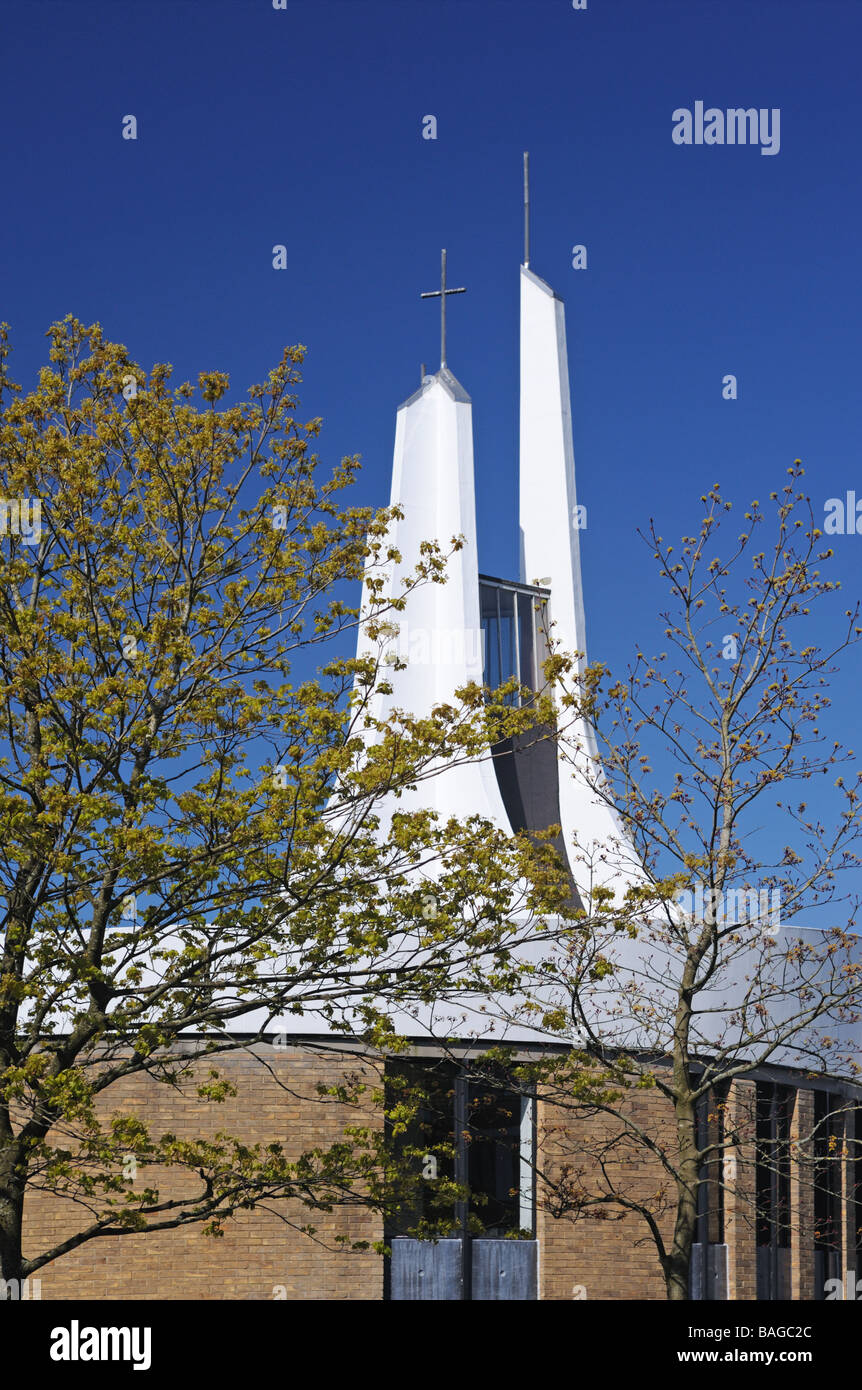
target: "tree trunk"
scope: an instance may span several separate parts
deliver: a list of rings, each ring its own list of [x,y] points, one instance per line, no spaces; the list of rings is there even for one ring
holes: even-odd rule
[[[668,1300],[673,1301],[687,1301],[690,1297],[690,1272],[691,1254],[696,1232],[699,1172],[696,1136],[695,1108],[689,1100],[683,1100],[677,1103],[677,1129],[680,1153],[677,1183],[677,1207],[672,1245],[665,1261],[665,1275]]]
[[[11,1146],[6,1152],[0,1171],[0,1277],[4,1282],[0,1287],[0,1301],[20,1296],[20,1289],[22,1285],[22,1233],[24,1185],[20,1174],[17,1154]]]

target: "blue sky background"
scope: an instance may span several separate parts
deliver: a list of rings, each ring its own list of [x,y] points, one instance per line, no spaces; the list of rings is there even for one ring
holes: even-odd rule
[[[0,80],[5,198],[0,227],[0,316],[13,326],[15,375],[29,383],[45,352],[44,330],[67,312],[99,322],[141,362],[172,361],[178,381],[207,369],[228,370],[237,393],[264,377],[288,342],[308,345],[300,418],[324,417],[320,451],[327,463],[354,451],[364,456],[360,500],[387,502],[396,406],[418,386],[421,361],[437,366],[438,310],[418,296],[438,283],[440,246],[449,248],[450,283],[469,287],[449,308],[449,364],[474,399],[481,569],[516,576],[517,312],[521,230],[521,151],[531,150],[533,266],[566,299],[579,498],[589,510],[582,548],[591,658],[622,668],[636,645],[660,647],[662,583],[635,530],[655,515],[668,540],[697,525],[700,494],[717,479],[739,503],[783,485],[785,468],[801,456],[815,503],[862,486],[860,455],[860,181],[862,8],[855,0],[591,0],[583,13],[564,0],[294,0],[281,12],[268,0],[3,0]],[[708,105],[781,108],[781,153],[767,158],[755,147],[678,147],[671,139],[673,109]],[[860,651],[851,652],[836,690],[835,733],[852,743],[857,723]],[[837,565],[848,599],[860,590],[862,536],[837,538]],[[588,246],[588,270],[571,269],[572,244]],[[722,400],[723,374],[738,376],[739,400]],[[272,269],[273,244],[287,244],[288,270]],[[138,117],[138,140],[120,138],[124,114]],[[421,139],[422,116],[437,116],[438,140]]]

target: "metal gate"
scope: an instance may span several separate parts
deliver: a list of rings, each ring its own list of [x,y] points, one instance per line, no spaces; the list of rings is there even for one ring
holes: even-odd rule
[[[525,1301],[537,1298],[538,1243],[534,1240],[467,1238],[466,1247],[461,1238],[442,1239],[436,1242],[397,1236],[391,1242],[391,1300],[484,1301],[513,1300]]]
[[[728,1245],[721,1243],[705,1243],[699,1242],[692,1245],[690,1269],[690,1299],[695,1300],[721,1301],[728,1299]]]

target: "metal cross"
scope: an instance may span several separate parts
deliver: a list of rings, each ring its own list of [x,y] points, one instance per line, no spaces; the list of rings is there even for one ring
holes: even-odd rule
[[[441,253],[441,290],[430,292],[422,292],[420,298],[427,298],[440,297],[441,301],[441,368],[446,367],[446,296],[453,294],[458,294],[466,292],[466,288],[447,288],[446,281],[446,260],[447,254],[444,248]]]

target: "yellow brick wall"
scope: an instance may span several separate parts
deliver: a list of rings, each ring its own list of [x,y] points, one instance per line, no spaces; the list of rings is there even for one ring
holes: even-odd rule
[[[93,1240],[37,1271],[42,1298],[143,1299],[271,1299],[279,1293],[290,1300],[380,1300],[383,1296],[383,1258],[373,1252],[349,1253],[333,1247],[335,1235],[372,1242],[383,1238],[381,1218],[361,1208],[337,1209],[331,1214],[312,1212],[296,1201],[267,1203],[272,1209],[241,1213],[227,1222],[223,1238],[205,1237],[199,1225],[162,1233],[115,1236]],[[104,1102],[104,1114],[121,1110],[144,1115],[154,1132],[191,1137],[225,1130],[250,1143],[281,1141],[289,1156],[339,1140],[347,1123],[380,1123],[380,1116],[367,1097],[360,1110],[316,1095],[317,1084],[331,1085],[359,1072],[372,1088],[381,1078],[371,1060],[305,1049],[264,1047],[216,1059],[215,1064],[236,1086],[237,1095],[220,1105],[199,1101],[191,1084],[182,1093],[142,1076],[111,1089]],[[556,1181],[565,1163],[587,1172],[599,1140],[613,1132],[599,1115],[585,1121],[540,1098],[537,1108],[539,1293],[541,1299],[664,1300],[665,1288],[654,1244],[642,1217],[610,1207],[587,1218],[554,1212],[542,1174]],[[751,1202],[754,1085],[744,1079],[732,1087],[727,1116],[744,1141],[736,1163],[725,1168],[725,1239],[729,1245],[730,1297],[742,1301],[756,1298],[755,1242]],[[667,1240],[671,1233],[675,1195],[670,1177],[638,1145],[613,1147],[614,1182],[631,1196],[649,1203]],[[86,1224],[87,1212],[48,1194],[31,1193],[26,1204],[24,1250],[29,1258]],[[633,1119],[647,1132],[672,1140],[672,1118],[666,1101],[655,1091],[640,1091],[629,1102]],[[796,1219],[809,1227],[814,1214],[805,1156],[797,1149],[792,1198]],[[813,1255],[794,1232],[793,1297],[805,1299],[813,1295]],[[808,1131],[814,1107],[810,1091],[798,1093],[793,1138]],[[177,1194],[190,1179],[168,1173],[158,1179],[162,1197]],[[295,1228],[311,1222],[318,1230],[314,1240]]]
[[[580,1172],[582,1182],[598,1195],[603,1185],[594,1178],[596,1149],[611,1135],[619,1133],[619,1126],[597,1115],[587,1120],[576,1118],[563,1107],[539,1103],[538,1132],[537,1230],[540,1254],[540,1298],[557,1300],[579,1298],[607,1300],[665,1299],[665,1286],[656,1250],[642,1215],[623,1213],[616,1206],[598,1207],[576,1218],[572,1212],[556,1213],[554,1192],[564,1166]],[[615,1146],[608,1156],[616,1185],[634,1199],[648,1203],[668,1240],[672,1226],[672,1195],[662,1168],[645,1157],[643,1147],[628,1143]],[[655,1091],[642,1091],[629,1102],[629,1113],[635,1123],[654,1134],[665,1128],[670,1139],[670,1118],[666,1103]]]
[[[288,1299],[381,1299],[383,1288],[381,1257],[372,1252],[350,1253],[328,1247],[339,1232],[354,1240],[381,1240],[381,1220],[362,1208],[324,1213],[312,1212],[297,1201],[267,1203],[273,1211],[242,1212],[227,1222],[221,1239],[203,1235],[201,1224],[161,1233],[112,1236],[94,1239],[42,1268],[33,1277],[41,1280],[41,1298],[144,1299],[270,1299],[282,1288]],[[181,1094],[146,1077],[131,1078],[109,1089],[103,1110],[140,1113],[156,1133],[173,1132],[180,1138],[207,1135],[222,1129],[250,1143],[280,1141],[291,1158],[305,1149],[339,1140],[347,1123],[366,1122],[372,1111],[316,1098],[316,1083],[332,1084],[357,1067],[356,1061],[293,1049],[267,1047],[259,1050],[270,1071],[250,1051],[228,1055],[204,1064],[202,1075],[214,1064],[236,1085],[237,1096],[218,1105],[197,1099],[192,1085]],[[55,1197],[36,1193],[28,1198],[25,1211],[24,1252],[30,1258],[88,1224],[87,1212]],[[158,1181],[162,1198],[179,1193],[184,1175],[164,1170]],[[279,1218],[278,1212],[297,1225],[312,1224],[318,1229],[316,1242]],[[378,1077],[368,1064],[364,1069],[369,1084]],[[141,1169],[141,1182],[152,1182]]]

